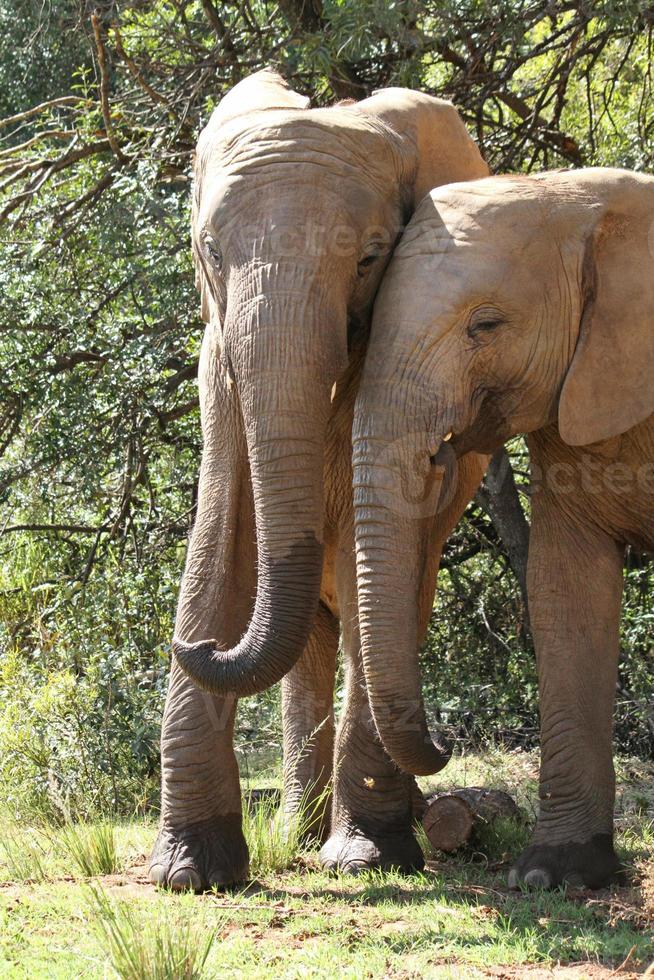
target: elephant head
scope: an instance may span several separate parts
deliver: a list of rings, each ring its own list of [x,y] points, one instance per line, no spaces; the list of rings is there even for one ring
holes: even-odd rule
[[[368,323],[372,301],[400,229],[429,187],[453,179],[470,179],[488,172],[453,106],[432,97],[399,89],[384,90],[359,103],[310,110],[307,99],[290,90],[279,75],[266,69],[240,82],[220,103],[198,141],[192,223],[192,244],[204,320],[213,322],[220,337],[220,360],[242,412],[254,497],[259,579],[251,622],[236,648],[221,652],[213,641],[190,644],[174,641],[174,651],[181,666],[198,685],[215,694],[247,695],[263,690],[280,679],[300,657],[313,623],[321,583],[325,441],[335,383],[346,368],[355,328]]]
[[[387,751],[402,768],[417,774],[438,771],[439,761],[424,726],[413,614],[421,560],[422,518],[407,507],[404,489],[409,479],[427,487],[440,479],[442,465],[470,451],[491,452],[510,437],[557,423],[561,440],[575,447],[616,437],[654,412],[654,179],[621,171],[599,169],[530,177],[494,177],[434,190],[419,206],[395,252],[376,301],[370,341],[355,410],[353,437],[359,619],[367,684],[376,723]]]

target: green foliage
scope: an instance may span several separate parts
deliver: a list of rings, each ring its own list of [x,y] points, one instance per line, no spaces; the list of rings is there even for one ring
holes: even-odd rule
[[[78,3],[73,0],[40,3],[33,0],[4,0],[0,4],[0,119],[14,114],[50,99],[69,94],[71,75],[82,66],[90,65],[90,54],[83,30],[75,29],[81,26],[82,12]]]
[[[7,566],[6,594],[15,634],[6,636],[6,651],[0,662],[0,793],[9,812],[16,817],[38,813],[45,819],[58,822],[121,811],[130,813],[156,801],[158,792],[158,735],[168,659],[162,647],[163,636],[170,631],[175,581],[164,565],[150,575],[128,563],[107,562],[94,590],[70,583],[57,559],[63,555],[48,553],[28,539]]]
[[[439,586],[427,641],[422,654],[422,669],[426,701],[431,708],[434,726],[444,728],[451,739],[484,743],[498,740],[507,744],[533,745],[538,733],[536,667],[529,639],[525,632],[525,613],[519,591],[506,560],[497,547],[487,542],[484,550],[467,561],[444,569],[439,576]],[[472,510],[466,527],[470,539],[481,535],[488,522]]]
[[[447,545],[427,641],[422,652],[422,672],[425,694],[433,725],[444,730],[453,742],[531,746],[537,746],[539,729],[537,674],[525,605],[506,554],[490,520],[475,501],[467,510],[466,515]],[[626,560],[618,683],[615,716],[615,745],[621,750],[649,758],[654,748],[654,648],[652,644],[652,596],[654,588],[654,568],[647,557],[629,551]],[[511,444],[511,460],[525,510],[529,514],[528,456],[521,440]]]
[[[442,728],[454,742],[488,744],[499,741],[506,745],[532,746],[538,744],[538,689],[536,667],[530,640],[525,631],[525,609],[505,556],[489,542],[484,551],[462,564],[442,571],[428,638],[422,654],[422,677],[433,726]],[[647,561],[629,556],[626,572],[621,633],[621,649],[615,718],[615,744],[623,751],[636,753],[649,759],[654,747],[654,709],[651,697],[654,684],[651,595],[654,588],[654,571]],[[480,527],[479,515],[471,510],[465,526],[469,537]]]

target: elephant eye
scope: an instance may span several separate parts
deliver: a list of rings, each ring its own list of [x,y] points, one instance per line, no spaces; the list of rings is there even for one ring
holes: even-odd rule
[[[471,339],[483,334],[489,334],[495,330],[506,322],[505,318],[498,312],[494,311],[479,311],[471,317],[467,332]]]
[[[361,269],[366,268],[371,266],[378,257],[375,253],[367,256],[359,261],[358,266]]]
[[[359,277],[364,276],[368,270],[384,253],[383,246],[381,245],[372,245],[370,252],[362,257],[359,261],[357,267],[357,273]]]
[[[222,254],[217,244],[212,240],[205,240],[205,250],[215,268],[220,271],[222,265]]]

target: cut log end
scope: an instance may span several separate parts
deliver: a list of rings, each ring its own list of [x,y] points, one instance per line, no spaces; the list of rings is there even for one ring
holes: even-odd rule
[[[520,811],[514,800],[506,793],[496,790],[488,790],[476,787],[466,787],[430,797],[426,802],[426,808],[422,817],[422,824],[432,847],[437,850],[450,854],[469,842],[475,830],[481,826],[490,824],[499,817],[518,818]]]
[[[463,799],[455,795],[448,794],[436,798],[431,801],[423,817],[423,827],[432,846],[438,850],[450,853],[455,851],[464,845],[470,839],[474,824],[474,813],[468,803]]]

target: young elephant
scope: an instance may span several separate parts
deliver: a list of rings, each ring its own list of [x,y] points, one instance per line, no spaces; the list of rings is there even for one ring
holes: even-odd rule
[[[340,619],[346,660],[347,696],[337,741],[331,833],[323,851],[323,863],[348,869],[391,864],[412,867],[423,860],[410,832],[412,781],[387,758],[371,724],[359,656],[351,481],[351,420],[373,299],[400,228],[432,185],[484,176],[488,170],[453,106],[421,93],[391,88],[356,104],[314,110],[275,73],[267,69],[243,80],[223,98],[198,141],[191,239],[206,331],[200,358],[199,381],[204,444],[197,513],[178,606],[173,666],[162,731],[162,819],[149,870],[152,881],[180,889],[222,885],[246,877],[249,857],[241,826],[241,797],[232,734],[237,697],[257,692],[283,678],[286,797],[292,809],[312,785],[319,792],[331,777],[334,740],[332,699]],[[434,526],[427,580],[433,590],[440,546],[481,478],[483,462],[473,458],[448,510]]]
[[[403,769],[425,773],[439,764],[425,728],[410,733],[386,722],[401,706],[421,704],[414,621],[407,630],[407,611],[415,607],[422,541],[420,524],[405,513],[402,483],[409,468],[423,480],[471,450],[490,452],[514,434],[529,433],[534,495],[528,581],[530,610],[540,678],[542,752],[539,817],[532,845],[521,855],[510,875],[510,882],[552,887],[564,880],[598,888],[620,871],[613,847],[614,774],[612,760],[612,715],[617,670],[624,547],[654,549],[654,179],[618,170],[591,169],[529,177],[497,177],[435,190],[422,201],[395,252],[377,300],[367,360],[355,408],[354,433],[354,481],[360,627],[363,659],[373,714],[386,749]]]

